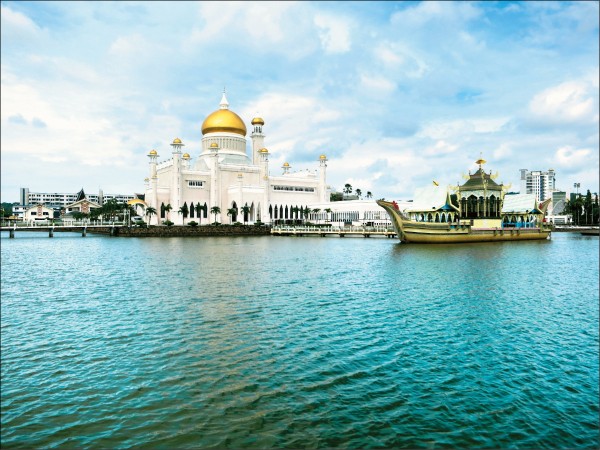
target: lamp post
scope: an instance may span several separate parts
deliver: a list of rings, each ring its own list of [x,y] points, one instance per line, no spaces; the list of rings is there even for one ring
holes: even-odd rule
[[[576,191],[576,195],[575,199],[577,199],[579,196],[579,192],[580,184],[581,183],[577,182],[573,184],[573,188],[574,187]],[[576,213],[577,223],[578,226],[579,224],[579,218],[580,214],[579,211],[574,211],[576,210],[572,211]]]

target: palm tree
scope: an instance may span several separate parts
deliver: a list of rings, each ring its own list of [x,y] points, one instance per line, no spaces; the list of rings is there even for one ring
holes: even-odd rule
[[[241,209],[244,215],[244,223],[247,224],[248,220],[248,216],[250,212],[251,208],[246,204],[245,205],[241,207]]]
[[[316,208],[311,211],[316,215],[318,215],[318,214],[321,210],[320,208]],[[318,217],[317,220],[318,221],[319,221]]]
[[[299,209],[297,206],[295,206],[291,208],[292,218],[294,218],[294,214],[296,219],[297,219],[297,217]]]
[[[324,210],[327,214],[327,216],[326,221],[330,221],[330,215],[332,211],[331,208],[327,208]]]
[[[352,187],[349,183],[346,183],[344,188],[343,192],[348,195],[351,193],[352,193],[353,188]]]
[[[172,209],[172,207],[169,202],[169,204],[165,205],[164,208],[165,211],[167,216],[166,217],[167,221],[169,221],[169,213]]]
[[[214,222],[216,225],[216,216],[218,213],[219,215],[221,211],[220,207],[216,206],[213,206],[210,211],[214,216],[215,219]]]
[[[232,223],[235,216],[237,216],[237,209],[235,208],[229,208],[227,211],[227,215],[230,216],[230,223]]]
[[[369,191],[367,191],[366,197],[367,199],[371,199],[372,197],[372,193]]]
[[[197,203],[195,207],[199,223],[201,223],[202,215],[203,210],[204,212],[204,207],[199,204],[201,203]],[[193,208],[193,203],[192,206]]]
[[[183,223],[185,226],[185,220],[187,217],[189,213],[189,210],[186,202],[183,206],[182,205],[178,211],[178,213],[182,214],[183,218]]]
[[[358,195],[359,199],[361,199],[362,193],[361,189],[356,188],[358,189],[355,190],[357,197]]]
[[[147,207],[146,210],[145,214],[148,216],[149,216],[148,222],[150,222],[151,218],[152,215],[156,215],[157,212],[155,208],[153,207]]]
[[[307,207],[306,206],[303,212],[305,219],[305,220],[309,218],[308,217],[312,211],[311,208]]]

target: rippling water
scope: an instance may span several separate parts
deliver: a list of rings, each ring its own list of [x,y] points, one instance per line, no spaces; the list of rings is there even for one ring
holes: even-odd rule
[[[2,233],[1,324],[1,439],[3,448],[49,448],[346,447],[424,447],[598,448],[599,351],[598,238],[556,233],[551,241],[438,246],[403,245],[389,239],[337,238],[195,238],[143,239],[57,234],[50,240],[45,234],[20,233],[12,240]]]

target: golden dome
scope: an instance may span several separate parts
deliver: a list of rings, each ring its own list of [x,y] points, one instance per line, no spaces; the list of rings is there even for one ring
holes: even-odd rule
[[[208,133],[219,132],[226,132],[238,134],[242,136],[246,136],[247,130],[245,125],[241,118],[235,113],[227,109],[219,109],[210,114],[204,121],[201,128],[203,135]]]
[[[264,121],[263,119],[259,117],[256,117],[252,119],[251,124],[254,125],[264,125]]]
[[[154,150],[152,150],[149,152],[149,156],[156,156],[158,155],[157,151],[153,149]]]
[[[283,167],[290,167],[290,164],[287,162],[286,161],[283,165]]]
[[[259,151],[259,153],[268,153],[268,149],[264,148],[261,148]]]
[[[325,157],[327,156],[323,154],[321,155],[320,156],[320,160],[324,160],[328,158]]]
[[[210,148],[217,148],[219,147],[217,143],[216,142],[212,142],[210,145]]]
[[[182,157],[184,159],[190,159],[190,155],[188,153],[184,153]]]
[[[173,144],[182,144],[182,142],[179,138],[175,138],[173,141]]]

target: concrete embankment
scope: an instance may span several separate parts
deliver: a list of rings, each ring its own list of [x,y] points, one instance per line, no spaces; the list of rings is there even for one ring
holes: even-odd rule
[[[184,226],[152,226],[147,228],[137,227],[115,227],[113,236],[128,237],[197,237],[220,236],[255,236],[270,235],[270,228],[265,226],[232,226],[222,225],[220,226],[200,226],[196,227]],[[102,229],[97,232],[101,234],[110,234],[110,229],[106,230]],[[89,230],[90,233],[96,233],[96,231]]]

